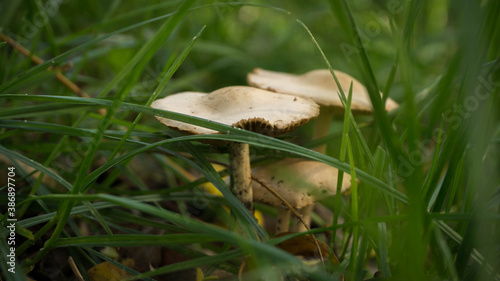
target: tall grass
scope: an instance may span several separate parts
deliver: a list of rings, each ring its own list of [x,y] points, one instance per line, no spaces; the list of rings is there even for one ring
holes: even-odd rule
[[[8,229],[2,226],[0,246],[2,279],[17,280],[51,274],[44,266],[50,259],[71,255],[84,279],[88,280],[86,269],[106,260],[134,275],[127,280],[153,278],[199,267],[208,275],[223,269],[236,279],[243,260],[258,267],[256,275],[276,279],[284,272],[312,280],[369,280],[377,270],[383,278],[398,280],[500,280],[500,191],[499,60],[498,1],[409,1],[375,1],[265,2],[220,2],[194,1],[151,1],[146,4],[128,2],[70,1],[7,1],[0,3],[0,32],[14,40],[0,45],[0,153],[4,158],[0,168],[16,167],[16,273],[9,273],[6,258],[11,246],[7,244]],[[224,86],[246,84],[246,74],[255,67],[298,73],[329,67],[350,73],[366,85],[374,108],[374,116],[353,116],[348,109],[344,119],[333,123],[330,135],[319,140],[310,140],[310,124],[283,138],[272,138],[193,117],[148,107],[155,98],[186,90],[208,92]],[[333,214],[331,222],[314,215],[316,227],[309,232],[330,243],[341,265],[307,266],[300,260],[273,245],[302,233],[273,238],[231,193],[223,178],[230,170],[216,171],[210,162],[227,163],[227,149],[198,142],[207,139],[245,142],[251,144],[253,165],[285,157],[300,157],[323,162],[353,176],[351,197],[338,195],[321,202]],[[181,253],[188,258],[141,273],[97,251],[104,247],[158,246]],[[160,116],[216,130],[223,134],[200,136],[185,136],[162,127],[153,116]],[[3,225],[7,225],[7,178],[2,176],[0,199]],[[216,198],[201,191],[199,186],[208,181],[224,195]],[[401,103],[399,108],[387,114],[382,103],[388,96]],[[329,145],[326,155],[308,149],[323,142]],[[20,46],[45,61],[35,63],[34,57],[19,55]],[[256,203],[256,208],[271,218],[274,211]],[[350,93],[340,93],[349,109]]]

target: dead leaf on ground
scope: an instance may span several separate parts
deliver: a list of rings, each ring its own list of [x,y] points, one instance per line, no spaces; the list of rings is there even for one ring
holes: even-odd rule
[[[282,242],[276,245],[276,247],[280,248],[294,255],[304,257],[305,260],[312,259],[320,259],[320,256],[318,252],[318,249],[314,241],[314,238],[309,235],[305,235],[292,238]],[[324,242],[317,240],[322,255],[325,259],[329,258],[329,254],[330,250],[328,246]],[[339,262],[335,255],[331,256],[331,261],[335,264],[339,264]],[[290,232],[286,233],[283,233],[277,236],[277,237],[286,235],[291,233]]]

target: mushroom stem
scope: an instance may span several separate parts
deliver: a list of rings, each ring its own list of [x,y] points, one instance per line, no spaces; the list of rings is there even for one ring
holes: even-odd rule
[[[317,119],[316,119],[314,128],[313,139],[315,140],[319,138],[324,137],[328,135],[331,123],[333,119],[334,113],[334,112],[330,107],[322,106],[320,108],[320,114]],[[326,152],[327,145],[323,143],[323,145],[316,147],[314,150],[320,153],[325,154]]]
[[[306,224],[309,228],[310,227],[311,219],[311,214],[313,210],[314,206],[314,204],[311,204],[301,209],[302,217],[301,219],[303,223],[298,223],[296,227],[298,233],[299,232],[305,231],[307,230],[305,226]]]
[[[275,230],[275,234],[283,233],[289,231],[289,227],[290,221],[291,211],[287,208],[282,207],[278,207],[277,210],[277,218]]]
[[[251,185],[251,174],[249,154],[249,145],[246,143],[242,143],[232,142],[230,145],[232,154],[231,161],[231,165],[233,172],[232,178],[234,179],[233,192],[237,198],[241,201],[246,208],[252,212],[253,210],[253,195]]]
[[[330,107],[324,106],[320,106],[320,114],[316,120],[314,128],[313,137],[314,140],[324,137],[328,135],[331,123],[333,119],[334,114],[334,110]],[[313,209],[313,205],[302,208],[302,221],[308,226],[310,226],[311,216]],[[327,143],[317,147],[314,150],[325,155],[327,147]],[[305,231],[306,229],[303,224],[298,224],[297,231]]]

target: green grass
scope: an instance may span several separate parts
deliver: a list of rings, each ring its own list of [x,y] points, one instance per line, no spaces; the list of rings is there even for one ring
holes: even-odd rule
[[[8,1],[0,3],[0,31],[46,62],[37,65],[0,40],[0,154],[10,160],[1,161],[0,204],[2,225],[7,225],[8,167],[16,167],[16,274],[8,273],[5,259],[10,250],[7,242],[8,228],[2,227],[0,245],[2,280],[22,280],[49,274],[47,264],[51,259],[72,257],[83,278],[89,281],[86,270],[106,260],[136,276],[129,279],[161,280],[163,274],[174,274],[200,267],[207,277],[222,270],[236,278],[243,259],[257,266],[259,274],[273,279],[283,272],[308,276],[309,280],[367,280],[378,270],[387,280],[500,280],[500,98],[500,33],[498,27],[499,1],[311,1],[259,1],[237,2],[189,1],[150,1],[142,3],[113,1],[64,1],[59,6],[48,6],[61,1]],[[307,125],[281,138],[271,138],[191,116],[149,108],[154,99],[181,91],[209,92],[228,85],[246,85],[246,74],[256,67],[298,74],[317,68],[339,69],[356,77],[367,86],[374,109],[374,116],[355,116],[349,111],[333,123],[329,137],[311,140],[312,125]],[[271,228],[260,226],[232,193],[222,178],[230,171],[215,171],[210,162],[228,163],[227,149],[200,143],[204,139],[249,142],[253,165],[285,157],[301,157],[323,162],[352,175],[353,190],[349,196],[335,196],[321,202],[334,215],[328,221],[316,215],[316,227],[309,231],[332,246],[341,264],[311,267],[273,245],[297,234],[274,238]],[[186,258],[174,263],[160,263],[142,273],[98,252],[103,247],[157,247],[183,254]],[[153,116],[157,115],[217,130],[223,134],[187,137],[164,127]],[[75,93],[54,77],[59,71],[91,97]],[[221,198],[204,194],[198,185],[209,181],[225,196]],[[392,113],[385,112],[383,102],[388,96],[402,105]],[[309,149],[321,143],[328,143],[326,156]],[[257,203],[256,207],[270,217],[274,211]],[[348,109],[351,101],[349,93],[340,93]],[[194,182],[185,172],[200,178]],[[221,207],[229,206],[231,215]],[[28,166],[42,173],[37,175]]]

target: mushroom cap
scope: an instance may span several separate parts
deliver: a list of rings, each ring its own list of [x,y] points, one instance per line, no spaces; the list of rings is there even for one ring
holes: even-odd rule
[[[272,71],[256,68],[253,73],[249,73],[247,79],[250,85],[278,93],[311,98],[316,102],[322,106],[329,107],[333,107],[334,112],[339,113],[345,112],[338,95],[339,89],[332,75],[328,69],[324,69],[314,70],[301,75],[290,74],[286,73]],[[360,82],[350,75],[335,69],[335,73],[340,83],[345,94],[349,92],[351,81],[353,85],[352,90],[352,96],[351,109],[353,113],[362,114],[369,114],[373,112],[373,108],[367,90]],[[388,97],[385,107],[386,111],[390,111],[399,105],[393,100]]]
[[[153,102],[151,107],[198,117],[267,135],[274,136],[291,131],[317,117],[319,113],[319,106],[311,99],[285,95],[247,86],[233,86],[216,90],[208,94],[196,92],[184,92],[171,95]],[[160,122],[171,128],[192,134],[217,134],[217,131],[161,117],[156,117]]]
[[[252,175],[258,178],[279,194],[293,207],[298,209],[313,204],[314,202],[336,194],[337,184],[338,169],[324,163],[315,161],[299,159],[284,159],[279,161],[252,169]],[[254,180],[252,183],[254,201],[259,202],[278,207],[282,207],[283,203],[277,197],[272,194],[264,187]],[[351,182],[351,178],[349,174],[344,173],[343,179],[342,192],[346,191],[350,188]]]

